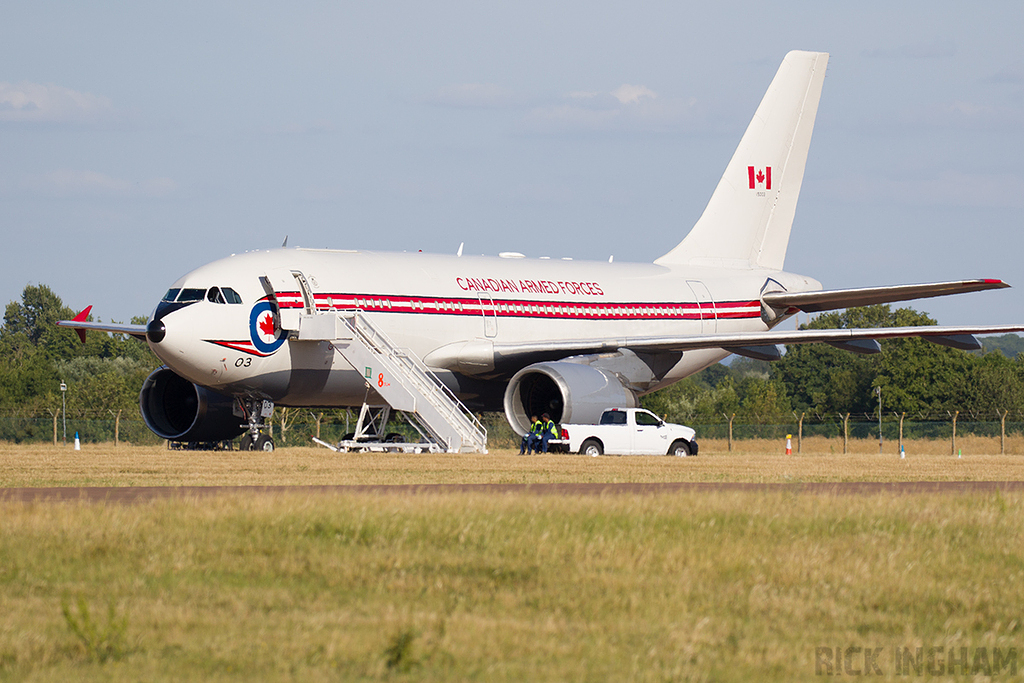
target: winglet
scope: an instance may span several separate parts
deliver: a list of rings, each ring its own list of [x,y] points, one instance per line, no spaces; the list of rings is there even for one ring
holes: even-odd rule
[[[73,318],[73,322],[85,322],[91,311],[92,305],[89,305]],[[75,331],[83,344],[86,342],[86,330],[83,328],[76,328]]]

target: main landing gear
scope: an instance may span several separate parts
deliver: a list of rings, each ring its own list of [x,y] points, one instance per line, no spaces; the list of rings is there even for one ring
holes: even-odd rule
[[[247,431],[242,437],[240,443],[240,451],[257,451],[272,452],[275,447],[274,442],[271,436],[262,432],[265,419],[271,417],[275,404],[271,401],[255,398],[239,398],[238,402],[242,415],[248,422]]]

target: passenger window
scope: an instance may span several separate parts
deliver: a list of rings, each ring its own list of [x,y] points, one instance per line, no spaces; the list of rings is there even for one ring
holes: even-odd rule
[[[177,299],[178,302],[190,302],[201,301],[204,297],[206,293],[206,289],[199,289],[188,288],[182,289]]]
[[[215,303],[223,304],[226,303],[224,298],[221,292],[218,287],[213,287],[208,291],[207,298],[208,301]]]
[[[226,287],[221,289],[222,295],[228,304],[242,304],[242,299],[233,289]]]

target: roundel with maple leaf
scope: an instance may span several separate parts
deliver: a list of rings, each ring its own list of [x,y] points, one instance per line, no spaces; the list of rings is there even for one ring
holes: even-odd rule
[[[254,347],[261,353],[270,354],[276,351],[285,341],[285,336],[279,336],[280,331],[275,324],[275,316],[272,304],[267,301],[261,301],[254,306],[250,315],[250,336]]]

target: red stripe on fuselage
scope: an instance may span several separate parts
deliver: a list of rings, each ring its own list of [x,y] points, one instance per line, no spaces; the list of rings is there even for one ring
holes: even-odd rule
[[[314,297],[318,311],[342,310],[356,308],[369,312],[380,312],[478,316],[486,314],[498,317],[520,318],[599,320],[668,320],[751,319],[760,317],[760,302],[756,300],[717,302],[603,302],[545,301],[522,299],[498,299],[458,298],[355,294],[318,294]],[[304,305],[300,292],[285,292],[276,294],[281,309],[302,309]]]

